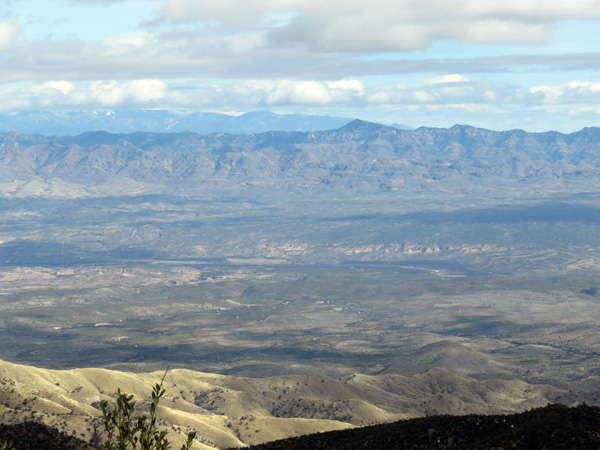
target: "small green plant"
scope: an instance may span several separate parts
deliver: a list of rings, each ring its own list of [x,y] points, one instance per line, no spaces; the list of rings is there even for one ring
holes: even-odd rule
[[[122,392],[119,387],[117,392],[118,396],[114,404],[110,405],[108,401],[104,400],[99,403],[103,416],[102,424],[105,434],[105,440],[101,442],[99,436],[95,433],[102,450],[166,450],[170,448],[170,443],[167,438],[167,431],[158,431],[157,425],[156,411],[160,400],[165,392],[163,385],[168,369],[168,367],[160,382],[155,385],[152,391],[152,401],[150,405],[150,416],[134,416],[136,403],[133,399],[133,395],[128,395]],[[187,436],[187,441],[180,450],[190,450],[197,432],[190,432]]]
[[[0,450],[11,450],[13,449],[13,445],[12,441],[5,441],[1,443],[0,444]]]

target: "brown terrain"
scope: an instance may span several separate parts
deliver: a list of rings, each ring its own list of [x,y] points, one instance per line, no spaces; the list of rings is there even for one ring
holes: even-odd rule
[[[549,405],[542,408],[533,409],[520,414],[500,415],[433,416],[340,431],[334,431],[292,438],[251,446],[248,450],[316,450],[320,449],[335,450],[418,450],[457,449],[472,450],[495,449],[518,449],[561,450],[566,449],[589,450],[600,448],[600,408],[584,405],[573,408],[557,405]],[[18,450],[89,450],[95,447],[83,441],[36,422],[27,422],[15,425],[0,425],[0,441],[12,441]]]
[[[356,374],[339,378],[332,378],[322,375],[288,375],[264,378],[235,377],[176,369],[169,371],[165,380],[166,392],[158,411],[160,426],[170,434],[174,445],[180,445],[190,430],[196,430],[198,435],[193,448],[204,449],[239,447],[304,435],[413,418],[423,416],[514,413],[559,401],[575,405],[576,400],[567,390],[544,384],[534,385],[516,379],[498,378],[477,379],[449,369],[434,368],[411,376],[388,373],[377,375]],[[16,425],[29,421],[45,424],[67,435],[90,441],[101,417],[99,400],[112,401],[118,388],[134,395],[141,412],[148,407],[147,400],[152,387],[162,376],[162,372],[136,373],[97,369],[51,370],[0,362],[0,423]],[[448,352],[461,355],[456,346],[440,345]]]
[[[440,416],[414,419],[350,430],[331,432],[283,440],[250,447],[250,450],[316,450],[320,449],[335,450],[423,450],[451,449],[474,450],[492,449],[565,450],[591,450],[600,448],[600,407],[582,406],[573,408],[557,405],[550,405],[522,413],[509,415],[496,415]]]

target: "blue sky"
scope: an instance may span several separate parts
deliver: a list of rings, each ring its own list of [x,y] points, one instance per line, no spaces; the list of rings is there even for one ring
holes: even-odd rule
[[[266,109],[276,112],[335,115],[389,123],[447,127],[457,123],[495,129],[557,130],[567,132],[600,124],[600,1],[594,0],[417,0],[218,0],[0,0],[0,114],[31,110],[85,110],[131,108],[149,108],[236,113]]]

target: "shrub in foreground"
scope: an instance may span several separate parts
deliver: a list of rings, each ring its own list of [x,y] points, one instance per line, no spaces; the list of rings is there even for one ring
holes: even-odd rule
[[[163,384],[168,368],[160,382],[155,385],[152,391],[152,399],[149,409],[149,417],[143,415],[135,416],[135,402],[132,395],[121,392],[120,387],[117,392],[118,395],[114,405],[105,400],[99,402],[102,413],[103,440],[96,431],[96,439],[102,450],[166,450],[170,448],[170,443],[167,438],[167,431],[158,431],[157,425],[156,411],[160,400],[164,394]],[[187,434],[187,442],[181,446],[181,450],[189,450],[196,435],[195,431]],[[1,446],[0,450],[5,450]]]

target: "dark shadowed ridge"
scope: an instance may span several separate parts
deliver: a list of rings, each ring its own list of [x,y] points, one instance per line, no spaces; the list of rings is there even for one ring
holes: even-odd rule
[[[319,449],[336,450],[415,450],[454,449],[471,450],[516,448],[520,449],[561,450],[568,449],[591,450],[600,448],[600,408],[585,405],[572,408],[560,405],[550,405],[522,413],[509,415],[498,415],[438,416],[406,420],[397,422],[347,430],[329,432],[287,439],[249,447],[249,450],[315,450]]]
[[[14,450],[92,450],[96,448],[90,444],[78,438],[64,434],[55,429],[41,423],[35,422],[25,422],[20,424],[8,425],[0,425],[0,443],[6,441],[12,441]]]

